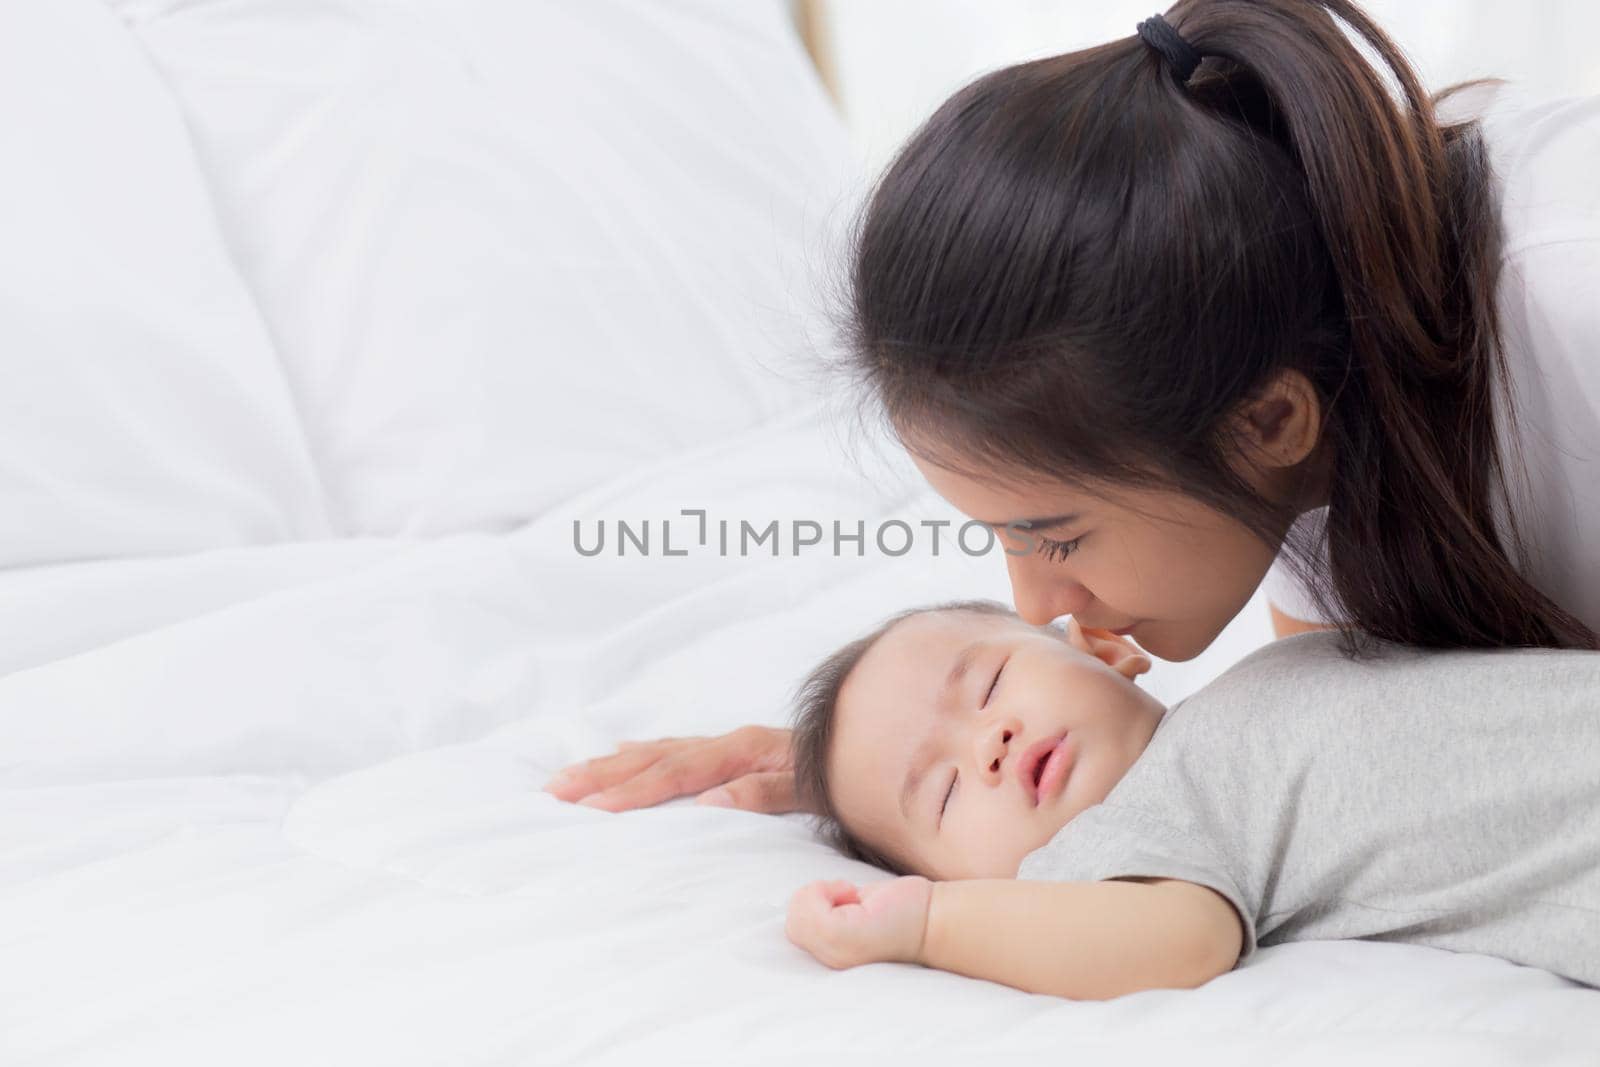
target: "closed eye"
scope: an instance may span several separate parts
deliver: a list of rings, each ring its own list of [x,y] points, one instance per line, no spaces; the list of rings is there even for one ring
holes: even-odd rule
[[[950,784],[945,794],[939,813],[939,821],[941,826],[943,816],[948,806],[950,798],[954,791],[959,777],[959,771],[952,775]],[[982,706],[986,707],[998,685],[1001,676],[1009,659],[1003,661],[997,669],[994,677],[984,699]]]
[[[989,701],[992,697],[1008,660],[1003,660],[997,669],[995,675],[980,707],[986,707]]]
[[[1040,536],[1040,550],[1046,559],[1055,562],[1063,559],[1077,549],[1085,535],[1081,535],[1069,541],[1062,541]]]

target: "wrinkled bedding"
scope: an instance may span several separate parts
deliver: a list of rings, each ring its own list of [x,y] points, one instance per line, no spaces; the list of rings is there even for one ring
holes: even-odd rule
[[[836,974],[789,944],[781,932],[788,894],[810,878],[884,876],[821,847],[800,815],[772,817],[676,802],[619,815],[563,804],[537,788],[554,768],[631,738],[721,731],[745,722],[783,723],[789,686],[820,652],[889,611],[939,595],[1005,595],[998,557],[575,558],[569,524],[550,521],[511,533],[400,544],[302,546],[268,578],[270,550],[195,558],[189,571],[15,575],[0,590],[33,585],[26,598],[1,597],[12,633],[46,600],[62,608],[53,625],[120,607],[122,633],[1,678],[0,1029],[12,1063],[499,1063],[901,1061],[957,1062],[1022,1052],[1195,1062],[1590,1062],[1600,1042],[1600,994],[1499,960],[1396,945],[1317,942],[1276,947],[1197,992],[1148,992],[1105,1004],[1073,1004],[911,966],[877,965]],[[786,454],[824,458],[823,442],[803,424],[659,476],[586,512],[649,514],[710,472],[725,489],[707,510],[759,514],[767,476]],[[1202,661],[1158,665],[1148,684],[1169,702],[1265,635],[1264,604],[1253,603]],[[882,486],[793,477],[785,485],[789,504],[820,515],[857,513]],[[230,572],[255,574],[255,586],[174,620],[167,601]],[[936,500],[915,492],[871,516],[947,517]]]

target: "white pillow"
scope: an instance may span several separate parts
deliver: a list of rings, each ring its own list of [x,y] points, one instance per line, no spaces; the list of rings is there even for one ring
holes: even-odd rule
[[[249,0],[129,3],[119,6],[182,103],[232,245],[276,336],[346,534],[435,534],[516,526],[610,476],[758,423],[799,403],[806,383],[792,374],[815,339],[817,286],[809,271],[835,262],[821,227],[846,221],[861,180],[840,119],[831,109],[778,0],[540,3],[523,0]]]
[[[328,534],[313,464],[263,324],[227,255],[179,113],[131,34],[95,0],[0,4],[0,419],[0,568],[84,559],[176,553]]]

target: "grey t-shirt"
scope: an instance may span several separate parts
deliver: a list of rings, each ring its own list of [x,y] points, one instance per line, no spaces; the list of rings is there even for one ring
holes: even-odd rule
[[[1378,658],[1352,662],[1341,655],[1334,632],[1315,632],[1272,642],[1167,711],[1145,751],[1102,803],[1085,810],[1021,863],[1019,879],[1081,881],[1126,877],[1171,877],[1210,886],[1233,903],[1246,925],[1242,962],[1260,945],[1296,940],[1371,938],[1498,956],[1600,986],[1600,653],[1535,649],[1429,652],[1380,641]]]

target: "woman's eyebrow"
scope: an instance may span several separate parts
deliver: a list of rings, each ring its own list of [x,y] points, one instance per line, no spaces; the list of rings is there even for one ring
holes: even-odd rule
[[[900,811],[907,821],[911,821],[910,804],[936,754],[937,737],[935,721],[915,750],[902,786],[899,799]],[[936,719],[948,714],[954,703],[950,698],[971,667],[981,646],[980,641],[973,641],[964,647],[957,655],[939,691],[936,707],[939,713]]]
[[[1066,525],[1078,521],[1081,517],[1081,513],[1075,512],[1062,515],[983,523],[996,528],[1006,528],[1010,526],[1014,526],[1032,530],[1050,529]]]

